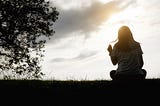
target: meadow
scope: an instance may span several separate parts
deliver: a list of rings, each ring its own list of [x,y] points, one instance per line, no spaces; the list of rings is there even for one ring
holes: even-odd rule
[[[81,105],[82,106],[86,106],[84,105],[91,106],[97,104],[97,106],[99,106],[111,104],[125,104],[132,103],[130,104],[149,103],[157,103],[159,102],[158,98],[160,95],[160,79],[146,79],[144,80],[126,80],[121,81],[103,80],[95,80],[91,81],[87,80],[81,81],[76,81],[72,80],[68,81],[46,80],[0,80],[0,91],[1,91],[0,95],[1,99],[0,98],[1,103],[6,104],[3,106],[25,106],[23,105],[32,106],[70,106],[72,105],[77,106]]]

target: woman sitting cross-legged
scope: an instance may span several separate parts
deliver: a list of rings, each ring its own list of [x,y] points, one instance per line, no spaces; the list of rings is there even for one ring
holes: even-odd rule
[[[143,53],[139,42],[135,41],[132,35],[130,28],[127,26],[123,26],[119,29],[118,34],[118,42],[114,45],[113,50],[111,45],[109,45],[107,49],[109,53],[111,60],[113,64],[114,65],[118,64],[118,66],[117,70],[113,70],[110,72],[110,76],[113,80],[126,79],[145,79],[147,73],[145,69],[142,69],[144,63],[143,61],[143,57],[142,55]]]

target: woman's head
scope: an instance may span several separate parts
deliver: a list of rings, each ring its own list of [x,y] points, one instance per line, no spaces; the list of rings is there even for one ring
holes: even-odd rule
[[[126,42],[133,41],[134,40],[132,34],[132,33],[129,27],[127,26],[123,26],[119,28],[121,29],[118,30],[118,41],[121,42]]]
[[[130,51],[129,43],[133,41],[134,42],[135,42],[134,37],[133,39],[132,33],[129,27],[127,26],[123,26],[119,28],[121,29],[118,30],[118,40],[117,45],[119,50],[122,51]]]

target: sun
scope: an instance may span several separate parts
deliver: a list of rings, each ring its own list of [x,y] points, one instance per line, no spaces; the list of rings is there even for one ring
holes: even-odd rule
[[[103,36],[101,37],[104,42],[106,42],[111,43],[111,42],[116,40],[117,38],[118,29],[123,25],[127,25],[128,26],[132,29],[135,29],[132,27],[136,27],[138,25],[136,24],[138,19],[137,18],[138,14],[138,10],[136,9],[127,9],[125,10],[124,10],[118,13],[114,14],[107,20],[106,21],[101,27],[100,30],[101,28],[100,34]],[[104,1],[106,0],[102,0]]]
[[[123,11],[112,16],[112,17],[107,21],[111,23],[124,24],[129,24],[135,22],[137,18],[138,14],[137,15],[138,11],[135,9],[127,9]]]
[[[113,0],[99,0],[100,2],[105,3],[112,1]]]

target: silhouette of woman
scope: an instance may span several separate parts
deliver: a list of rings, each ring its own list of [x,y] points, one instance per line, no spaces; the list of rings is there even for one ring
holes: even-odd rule
[[[113,79],[111,80],[128,79],[145,79],[147,73],[146,70],[142,69],[144,63],[143,61],[143,57],[142,55],[143,53],[139,42],[135,41],[132,35],[132,33],[129,27],[127,26],[122,26],[118,31],[118,42],[113,46],[113,50],[111,45],[109,45],[107,49],[109,53],[113,66],[114,65],[118,64],[118,66],[117,70],[112,70],[110,73],[110,77]]]

